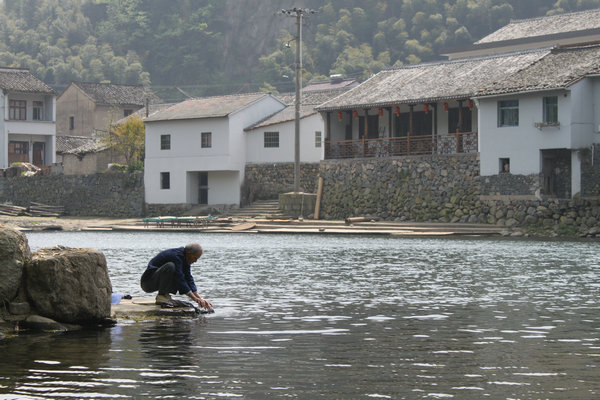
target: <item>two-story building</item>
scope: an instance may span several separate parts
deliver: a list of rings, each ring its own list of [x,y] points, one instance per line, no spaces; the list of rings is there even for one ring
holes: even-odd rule
[[[243,180],[246,161],[246,134],[243,130],[287,107],[284,103],[270,94],[255,93],[251,94],[220,96],[188,100],[158,111],[144,119],[146,127],[145,168],[144,174],[146,202],[150,204],[191,205],[198,204],[221,205],[239,205],[241,187]],[[278,138],[269,136],[264,138],[273,144]]]
[[[57,135],[62,136],[66,135],[73,136],[92,136],[98,133],[102,134],[108,132],[111,126],[117,121],[141,109],[147,104],[159,103],[159,99],[142,85],[126,85],[103,83],[73,82],[57,97],[57,118],[56,127]]]
[[[588,150],[592,152],[600,141],[600,97],[598,77],[600,73],[600,9],[581,12],[515,21],[466,48],[447,53],[451,60],[427,63],[384,70],[348,92],[317,107],[326,122],[324,159],[375,157],[473,152],[480,152],[480,175],[499,178],[511,174],[522,176],[536,191],[506,187],[493,195],[515,195],[526,198],[535,198],[541,195],[568,198],[582,192],[582,153]]]
[[[56,94],[53,89],[34,76],[26,69],[0,68],[0,109],[2,113],[0,120],[0,168],[6,168],[15,162],[28,162],[38,166],[51,165],[55,159],[55,126]]]

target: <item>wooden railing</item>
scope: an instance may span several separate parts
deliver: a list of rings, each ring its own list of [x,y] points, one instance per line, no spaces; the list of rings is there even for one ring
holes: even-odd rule
[[[325,141],[325,159],[383,157],[413,155],[442,154],[471,153],[478,151],[478,137],[476,132],[460,132],[462,133],[421,136],[415,136],[384,138],[332,141]]]

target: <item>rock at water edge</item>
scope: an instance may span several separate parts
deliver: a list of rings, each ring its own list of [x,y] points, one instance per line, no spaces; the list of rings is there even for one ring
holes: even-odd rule
[[[0,225],[0,303],[8,303],[16,296],[22,277],[24,266],[31,255],[27,240],[23,233],[4,225]]]
[[[34,253],[32,259],[25,267],[25,285],[30,302],[41,315],[61,322],[79,324],[92,324],[100,322],[110,317],[110,308],[112,287],[108,274],[105,257],[100,251],[93,249],[80,249],[57,246],[52,248],[40,250]]]

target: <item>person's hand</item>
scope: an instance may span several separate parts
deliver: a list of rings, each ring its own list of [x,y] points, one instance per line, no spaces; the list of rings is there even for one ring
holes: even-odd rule
[[[198,302],[199,306],[208,310],[212,309],[213,307],[212,303],[208,301],[201,298],[200,298]]]
[[[212,303],[208,301],[203,299],[197,292],[193,292],[189,294],[189,297],[193,300],[198,303],[199,306],[208,310],[212,308],[213,304]]]

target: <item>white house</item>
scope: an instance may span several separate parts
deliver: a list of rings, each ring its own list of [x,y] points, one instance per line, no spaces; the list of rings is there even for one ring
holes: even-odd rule
[[[0,168],[6,168],[15,162],[28,162],[39,166],[50,165],[55,162],[55,148],[56,94],[54,90],[34,76],[26,69],[0,68],[0,109],[2,113],[0,120]]]
[[[479,105],[479,147],[481,162],[481,175],[486,176],[507,172],[521,175],[542,174],[542,193],[561,197],[574,196],[581,191],[581,151],[587,149],[600,142],[600,45],[556,48],[538,61],[512,75],[485,88],[477,98]],[[566,172],[568,176],[561,178]]]
[[[245,129],[246,133],[247,163],[289,163],[295,161],[295,116],[294,95],[280,95],[279,99],[287,104],[287,107],[273,115]],[[321,161],[324,156],[324,131],[325,125],[322,117],[314,107],[345,92],[348,87],[326,90],[308,90],[303,93],[300,114],[300,161],[307,163],[315,163]]]
[[[246,161],[246,144],[247,140],[244,128],[253,125],[285,108],[285,104],[270,94],[257,93],[251,94],[220,96],[188,100],[156,112],[143,120],[146,126],[145,170],[144,174],[146,202],[150,204],[177,204],[240,205],[240,190],[243,180]]]

